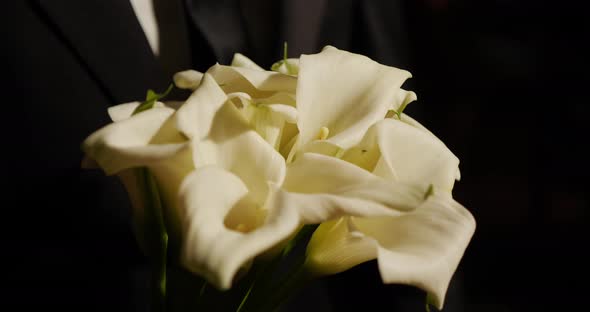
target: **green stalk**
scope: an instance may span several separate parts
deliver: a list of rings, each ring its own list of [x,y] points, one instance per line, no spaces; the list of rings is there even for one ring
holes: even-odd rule
[[[157,184],[155,179],[147,167],[142,167],[134,170],[139,189],[143,191],[145,207],[144,216],[144,220],[142,220],[143,237],[145,241],[146,252],[149,259],[152,263],[151,281],[152,285],[151,290],[152,311],[157,312],[164,312],[166,309],[166,277],[168,242],[168,237],[163,216],[163,205]],[[175,86],[172,83],[161,95],[152,90],[148,90],[145,101],[136,107],[131,116],[150,109],[154,106],[155,102],[167,96]]]
[[[147,250],[146,251],[151,262],[152,270],[151,276],[152,288],[152,294],[151,298],[152,304],[152,310],[156,312],[164,312],[166,304],[166,276],[167,256],[168,238],[163,218],[162,209],[162,202],[156,182],[154,178],[147,168],[138,168],[135,171],[140,189],[144,191],[145,213],[143,222],[144,236]]]

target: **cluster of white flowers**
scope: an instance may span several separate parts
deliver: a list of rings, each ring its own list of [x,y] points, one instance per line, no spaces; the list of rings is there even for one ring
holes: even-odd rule
[[[238,271],[247,267],[256,258],[280,249],[304,224],[320,224],[307,246],[306,266],[318,274],[337,273],[376,258],[383,282],[414,285],[428,292],[440,308],[450,280],[475,229],[475,222],[471,214],[452,198],[451,189],[459,176],[458,159],[438,138],[401,110],[417,97],[400,86],[411,76],[409,72],[377,63],[366,57],[327,46],[321,53],[286,60],[267,72],[244,56],[236,54],[231,66],[215,64],[205,73],[190,71],[177,73],[174,78],[177,87],[193,90],[192,95],[182,103],[156,103],[153,108],[132,115],[139,102],[118,105],[108,109],[113,122],[89,136],[83,144],[84,151],[109,175],[117,174],[123,177],[137,216],[141,215],[143,204],[133,180],[125,178],[133,168],[147,167],[155,178],[165,206],[163,213],[169,237],[181,246],[179,259],[185,267],[222,289],[230,288]]]

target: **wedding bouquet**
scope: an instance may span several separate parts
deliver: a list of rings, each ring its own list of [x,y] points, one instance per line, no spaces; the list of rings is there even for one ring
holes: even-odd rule
[[[109,108],[108,113],[113,121],[84,140],[85,167],[98,166],[108,175],[118,175],[127,190],[132,204],[138,241],[153,264],[154,300],[155,311],[273,311],[292,293],[311,279],[341,272],[375,258],[383,282],[412,285],[426,291],[429,304],[442,308],[448,284],[475,229],[474,218],[451,194],[455,180],[459,179],[458,158],[433,134],[402,111],[417,95],[400,87],[411,76],[409,72],[377,63],[366,57],[327,46],[320,53],[276,62],[268,72],[241,54],[236,54],[230,66],[215,64],[205,73],[189,70],[174,75],[175,87],[193,90],[185,102],[165,102],[164,95],[149,91],[145,101],[122,104]],[[298,247],[306,252],[296,254]]]

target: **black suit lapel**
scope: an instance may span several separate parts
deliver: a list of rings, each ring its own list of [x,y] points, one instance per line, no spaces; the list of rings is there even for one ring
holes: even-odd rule
[[[66,43],[86,66],[90,74],[94,77],[114,103],[141,99],[148,88],[162,90],[170,83],[171,79],[165,76],[151,50],[129,2],[118,0],[102,0],[90,1],[68,0],[32,0],[39,4],[39,9],[44,13]]]

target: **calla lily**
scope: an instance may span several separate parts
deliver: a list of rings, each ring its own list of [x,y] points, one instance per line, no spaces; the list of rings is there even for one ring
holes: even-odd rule
[[[93,160],[109,175],[117,174],[122,180],[129,194],[134,211],[134,215],[139,232],[138,239],[143,246],[143,238],[141,234],[143,226],[144,203],[136,182],[137,178],[130,169],[141,167],[146,167],[150,169],[161,187],[162,196],[167,206],[173,207],[176,196],[172,186],[179,185],[186,174],[194,169],[192,157],[191,143],[184,138],[174,127],[174,109],[159,105],[149,110],[130,117],[131,113],[139,103],[130,103],[109,111],[115,122],[110,124],[94,133],[84,141],[83,148],[88,158]],[[164,212],[171,229],[176,228],[172,225],[178,222],[173,210]],[[174,168],[171,173],[169,168]]]
[[[273,248],[290,237],[305,223],[318,223],[324,220],[346,215],[373,216],[397,216],[422,202],[422,195],[418,190],[380,178],[341,160],[321,155],[307,154],[298,159],[289,169],[298,173],[288,175],[281,189],[280,184],[269,183],[270,189],[265,199],[257,198],[244,179],[229,171],[215,166],[208,166],[197,169],[186,178],[180,190],[180,206],[182,211],[184,246],[182,257],[184,264],[191,270],[206,277],[209,281],[222,289],[230,288],[239,270],[248,267],[248,263],[256,257]],[[304,176],[314,172],[314,186]]]
[[[248,68],[261,71],[264,71],[264,69],[247,57],[240,53],[235,53],[231,63],[232,68],[233,67],[239,67]]]
[[[182,261],[192,271],[207,276],[217,273],[234,275],[235,271],[260,253],[259,249],[248,249],[243,257],[234,257],[235,268],[228,271],[219,263],[202,263],[195,260],[195,255],[212,254],[208,244],[190,245],[203,238],[199,233],[207,233],[220,226],[226,229],[225,234],[247,232],[261,225],[265,232],[269,226],[275,210],[251,210],[249,204],[263,208],[270,191],[270,185],[282,185],[285,173],[285,166],[283,157],[257,134],[211,76],[205,73],[197,89],[179,109],[175,110],[160,103],[153,108],[133,116],[129,116],[138,103],[131,103],[109,110],[115,122],[92,134],[84,143],[84,150],[108,174],[126,174],[130,168],[147,167],[152,171],[162,192],[165,203],[169,230],[174,232],[173,238],[181,241],[183,253]],[[190,189],[190,194],[199,194],[202,187],[213,185],[223,190],[218,199],[215,192],[207,191],[211,206],[199,204],[199,209],[211,209],[216,201],[226,202],[233,197],[224,191],[235,191],[236,196],[241,196],[243,192],[237,187],[232,189],[232,185],[242,185],[248,193],[243,207],[223,212],[221,220],[211,217],[186,219],[193,211],[188,204],[177,204],[181,182],[191,173],[199,177],[209,177],[210,181],[193,185],[188,178],[183,189]],[[300,224],[299,218],[287,218],[288,223],[295,225],[286,228],[284,236],[275,230],[267,239],[271,247],[284,240],[296,230]],[[227,252],[234,252],[233,244],[224,245],[224,236],[220,236],[216,247]],[[213,280],[220,287],[230,287],[226,278]],[[124,179],[129,190],[136,188],[132,180]],[[202,232],[194,233],[191,228],[199,228]],[[244,234],[244,243],[250,239],[248,234]],[[214,184],[218,180],[228,184]]]
[[[321,145],[327,144],[343,149],[347,149],[355,145],[360,141],[367,130],[376,122],[382,119],[390,109],[398,109],[406,98],[398,95],[402,83],[412,76],[409,72],[377,63],[366,57],[344,51],[329,46],[317,55],[301,55],[297,89],[297,101],[299,137],[297,145],[297,149],[308,151],[316,151],[324,148],[312,146],[317,139],[321,139]]]
[[[299,134],[297,143],[289,155],[302,154],[312,152],[338,157],[377,176],[413,187],[424,195],[432,185],[438,190],[450,192],[458,175],[458,160],[441,141],[417,122],[401,112],[406,105],[416,99],[416,94],[398,87],[411,75],[407,72],[378,64],[365,57],[327,47],[320,54],[300,57],[297,97],[298,123]],[[450,227],[443,230],[450,233],[430,255],[440,252],[447,253],[454,261],[446,261],[438,268],[436,284],[421,283],[428,277],[414,276],[415,280],[396,275],[387,269],[400,263],[390,262],[377,251],[379,238],[362,232],[357,223],[364,224],[365,220],[387,220],[393,226],[411,219],[413,223],[420,223],[422,219],[409,216],[427,216],[432,207],[445,207],[451,204],[429,204],[406,201],[414,206],[399,216],[391,216],[392,211],[401,211],[394,205],[384,205],[390,209],[385,211],[373,207],[367,210],[382,215],[369,217],[368,213],[342,210],[343,216],[332,221],[324,221],[314,234],[308,248],[309,267],[325,274],[340,272],[365,261],[378,259],[382,276],[385,282],[407,283],[421,287],[433,295],[437,305],[442,306],[447,285],[472,234],[475,224],[468,211],[459,205],[453,211],[469,216],[454,223],[441,223]],[[373,190],[377,197],[396,196],[391,193],[392,187],[377,190],[367,186],[363,191]],[[313,212],[321,215],[317,219],[329,220],[339,214],[329,213],[329,209],[317,209]],[[308,185],[317,185],[313,181],[322,181],[316,175],[320,170],[305,172]],[[380,236],[395,235],[398,230],[383,228]],[[391,110],[402,121],[391,118],[383,120]],[[305,171],[292,170],[288,168],[287,181],[292,174]],[[413,274],[430,268],[417,266]],[[369,203],[379,202],[375,197]],[[302,190],[290,189],[296,193]],[[424,226],[432,225],[425,221]],[[424,231],[417,226],[417,231]]]
[[[152,172],[162,193],[168,230],[180,248],[180,262],[189,270],[204,277],[220,289],[230,289],[240,270],[246,270],[254,259],[276,250],[297,232],[303,224],[320,224],[308,245],[306,267],[319,274],[332,274],[346,270],[365,261],[376,259],[384,282],[415,285],[432,294],[436,304],[441,308],[449,281],[475,228],[473,216],[450,196],[454,181],[459,178],[458,160],[435,135],[403,112],[405,106],[416,99],[415,93],[399,88],[411,76],[409,72],[377,63],[361,55],[326,47],[321,53],[279,62],[274,71],[266,71],[245,56],[236,53],[230,66],[215,64],[207,72],[187,71],[177,73],[173,78],[178,87],[194,91],[183,103],[155,103],[154,108],[132,115],[139,102],[123,104],[108,109],[113,123],[94,133],[83,144],[84,152],[108,173],[121,176],[136,210],[141,214],[142,198],[137,195],[137,186],[130,177],[130,168],[146,167]]]
[[[372,217],[351,215],[332,221],[322,223],[313,235],[307,250],[309,267],[322,274],[332,274],[346,270],[365,261],[377,259],[383,282],[409,284],[419,287],[430,293],[436,305],[442,307],[447,286],[474,231],[475,221],[466,209],[451,199],[450,193],[458,172],[458,159],[430,132],[396,119],[385,119],[372,126],[358,145],[347,150],[342,154],[342,159],[385,179],[412,186],[428,197],[429,186],[436,190],[436,196],[430,195],[427,200],[401,215]]]
[[[435,192],[422,204],[412,211],[397,217],[347,217],[324,223],[314,233],[307,249],[307,266],[321,274],[332,274],[344,271],[358,264],[376,258],[382,279],[386,283],[396,283],[416,286],[428,292],[433,298],[433,304],[442,309],[447,288],[453,274],[475,229],[475,221],[469,212],[444,192]]]
[[[234,279],[240,268],[244,268],[255,257],[287,238],[298,229],[300,223],[296,211],[290,207],[273,206],[250,195],[251,189],[237,176],[227,171],[214,166],[208,166],[197,170],[186,179],[180,191],[180,204],[183,208],[184,214],[183,232],[185,236],[184,247],[181,257],[184,265],[192,271],[205,277],[211,283],[222,289],[227,289],[231,287]]]
[[[204,74],[195,70],[185,70],[174,74],[173,79],[174,83],[178,88],[185,89],[196,90],[200,84]]]
[[[389,179],[415,185],[426,191],[431,184],[443,190],[450,192],[453,188],[454,182],[458,177],[458,171],[459,159],[434,135],[417,127],[395,119],[385,119],[376,123],[372,126],[358,145],[345,151],[342,155],[342,159],[346,160],[374,173],[379,176]]]
[[[266,71],[244,55],[236,53],[232,61],[231,66],[215,65],[207,71],[219,84],[229,98],[240,110],[250,124],[270,145],[279,150],[295,135],[292,131],[293,127],[288,127],[287,124],[295,124],[297,119],[297,111],[295,107],[295,90],[297,81],[293,77],[270,71]],[[201,82],[202,74],[195,71],[190,70],[178,73],[174,76],[176,85],[182,88],[195,89]],[[284,128],[289,128],[285,137]]]

